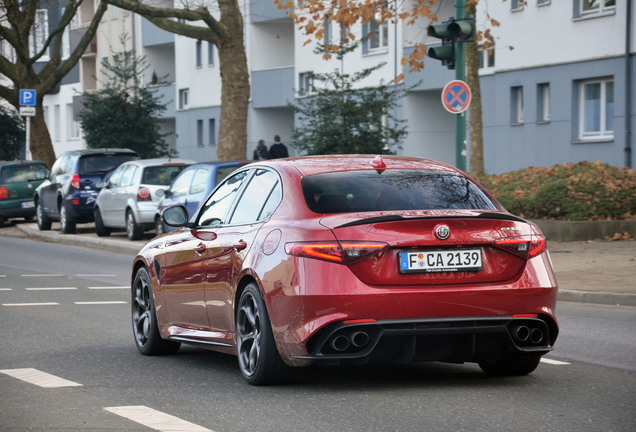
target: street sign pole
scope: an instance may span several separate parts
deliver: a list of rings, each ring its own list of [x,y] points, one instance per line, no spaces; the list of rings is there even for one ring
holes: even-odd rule
[[[466,171],[466,121],[465,112],[456,115],[456,167],[462,171]],[[455,62],[456,80],[462,81],[466,81],[466,76],[465,43],[459,42],[455,42]],[[456,0],[455,4],[456,12],[456,18],[461,19],[465,18],[466,4],[466,0]]]
[[[37,101],[36,96],[36,90],[32,89],[20,89],[19,94],[21,115],[26,116],[26,121],[25,156],[25,160],[31,160],[30,145],[30,118],[35,115],[35,109]]]
[[[26,139],[25,156],[25,160],[31,160],[30,145],[30,120],[31,116],[26,116]]]

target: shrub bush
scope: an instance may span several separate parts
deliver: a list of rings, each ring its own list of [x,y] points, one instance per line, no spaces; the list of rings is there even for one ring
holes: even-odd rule
[[[628,168],[618,168],[598,162],[591,163],[586,161],[575,164],[565,164],[548,167],[532,167],[499,175],[489,175],[482,182],[507,210],[514,214],[530,219],[589,220],[636,219],[636,171]]]

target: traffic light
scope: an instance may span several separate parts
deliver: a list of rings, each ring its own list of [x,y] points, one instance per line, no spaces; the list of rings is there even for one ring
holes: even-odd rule
[[[455,69],[455,43],[470,42],[475,40],[475,28],[474,19],[470,18],[457,19],[451,18],[449,20],[439,24],[429,26],[427,32],[429,36],[443,40],[441,46],[429,48],[428,52],[428,56],[442,61],[442,65],[446,66],[450,69]]]

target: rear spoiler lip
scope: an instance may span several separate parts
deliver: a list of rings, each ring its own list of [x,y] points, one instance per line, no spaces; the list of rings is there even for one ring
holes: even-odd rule
[[[436,215],[407,218],[400,215],[389,215],[372,217],[349,222],[345,224],[334,227],[337,228],[342,228],[346,227],[376,223],[400,221],[413,220],[440,219],[455,219],[478,218],[488,219],[505,220],[524,223],[528,223],[528,221],[508,213],[485,212],[474,216],[461,215],[455,216],[442,216]]]

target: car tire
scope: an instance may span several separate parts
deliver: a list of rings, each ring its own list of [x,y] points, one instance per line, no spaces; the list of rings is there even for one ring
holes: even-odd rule
[[[69,220],[68,213],[66,207],[63,203],[60,203],[59,211],[60,217],[60,221],[61,231],[66,234],[72,234],[76,232],[76,223]]]
[[[155,219],[155,226],[156,236],[162,235],[162,234],[166,233],[166,231],[161,220],[160,216],[156,216]]]
[[[143,234],[143,230],[137,223],[134,216],[133,212],[129,209],[126,214],[126,229],[129,240],[138,240],[142,238]]]
[[[5,219],[3,216],[0,216],[0,229],[4,227]]]
[[[111,229],[104,226],[103,222],[99,208],[95,208],[94,213],[95,227],[95,231],[98,237],[105,237],[110,236],[111,232]]]
[[[36,201],[36,219],[39,231],[47,231],[51,229],[52,221],[45,213],[45,212],[40,201]]]
[[[293,380],[293,370],[283,362],[277,349],[266,307],[259,288],[255,283],[249,283],[241,294],[236,313],[236,326],[238,359],[241,372],[250,385],[266,385],[286,383]]]
[[[180,343],[166,340],[161,338],[157,321],[152,287],[149,274],[145,267],[141,267],[136,272],[131,289],[131,310],[133,333],[136,345],[140,353],[147,356],[173,354],[177,352],[180,347]]]
[[[533,372],[538,367],[541,356],[533,355],[526,355],[524,356],[512,356],[505,358],[492,361],[486,360],[479,361],[480,368],[487,374],[493,376],[518,376],[527,375]]]

